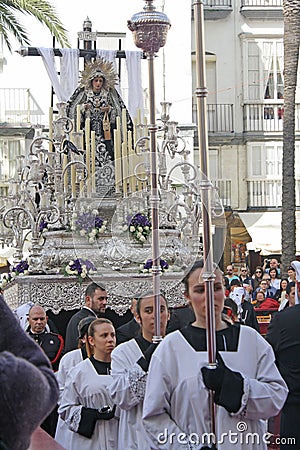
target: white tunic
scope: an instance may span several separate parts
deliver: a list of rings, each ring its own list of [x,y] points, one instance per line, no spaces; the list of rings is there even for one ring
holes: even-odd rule
[[[136,362],[144,355],[134,338],[131,340],[121,344],[114,349],[112,353],[112,362],[111,366],[112,370],[113,383],[109,387],[110,393],[113,400],[120,408],[119,441],[119,445],[118,450],[149,450],[151,447],[142,423],[142,411],[147,375]]]
[[[76,349],[67,353],[61,358],[58,371],[56,372],[56,376],[59,386],[59,400],[58,405],[60,403],[68,376],[68,375],[72,368],[82,361],[82,353],[80,349]],[[69,439],[73,432],[69,428],[63,419],[59,416],[58,418],[55,436],[55,440],[64,448],[67,444]]]
[[[201,367],[207,364],[207,352],[196,352],[179,331],[175,331],[166,337],[159,345],[152,357],[149,370],[143,410],[144,426],[154,444],[155,449],[174,450],[196,448],[201,448],[205,437],[204,433],[210,433],[208,399],[208,391],[203,382],[201,371]],[[241,373],[244,378],[244,392],[241,409],[235,414],[228,413],[226,409],[220,406],[217,407],[216,420],[217,448],[224,450],[235,450],[266,449],[267,445],[263,441],[263,436],[266,431],[266,419],[275,415],[281,410],[287,395],[287,388],[274,363],[274,355],[271,347],[253,328],[246,326],[241,326],[237,352],[221,351],[220,353],[226,365],[233,370]],[[198,445],[188,445],[186,440]],[[171,438],[170,433],[175,433]]]
[[[118,420],[116,417],[110,420],[97,420],[94,432],[91,438],[87,438],[77,433],[81,417],[81,410],[82,406],[89,408],[100,409],[105,406],[113,407],[113,403],[107,391],[107,387],[111,382],[113,378],[109,375],[98,375],[93,365],[88,358],[78,364],[73,369],[66,384],[58,412],[61,417],[72,431],[65,446],[66,450],[117,450]]]

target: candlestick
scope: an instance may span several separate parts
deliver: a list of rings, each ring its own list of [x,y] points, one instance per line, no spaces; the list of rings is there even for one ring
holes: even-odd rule
[[[53,122],[53,109],[51,106],[49,109],[49,139],[52,140],[53,138],[53,126],[52,128]],[[49,143],[49,151],[52,152],[53,150],[53,145],[51,141]]]
[[[81,109],[80,105],[77,105],[76,112],[76,131],[80,132],[81,116]]]
[[[93,194],[96,190],[96,186],[95,179],[96,181],[96,176],[95,172],[96,172],[95,168],[96,154],[96,135],[95,131],[91,131],[91,174],[92,190]]]
[[[65,171],[64,176],[63,185],[64,183],[64,192],[67,193],[68,189],[68,171]],[[64,172],[64,170],[68,163],[68,156],[64,154],[63,159],[63,164],[62,169]]]
[[[85,119],[85,137],[86,157],[86,164],[88,173],[87,174],[87,193],[88,197],[90,196],[92,188],[91,179],[91,156],[90,152],[91,146],[90,137],[90,118]]]

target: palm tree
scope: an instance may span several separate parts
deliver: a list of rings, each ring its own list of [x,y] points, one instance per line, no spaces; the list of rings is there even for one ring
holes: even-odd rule
[[[29,45],[30,41],[26,29],[21,24],[16,16],[16,13],[22,13],[31,15],[40,22],[45,25],[54,36],[62,47],[69,47],[66,31],[57,15],[54,7],[47,0],[0,0],[0,33],[2,33],[5,43],[10,52],[12,49],[10,38],[11,34],[21,45]]]
[[[296,249],[296,223],[295,212],[296,208],[295,191],[295,97],[297,82],[297,75],[299,59],[300,33],[300,0],[283,0],[284,28],[284,111],[283,134],[283,153],[282,176],[282,272],[287,274],[287,269],[291,261],[295,259]]]

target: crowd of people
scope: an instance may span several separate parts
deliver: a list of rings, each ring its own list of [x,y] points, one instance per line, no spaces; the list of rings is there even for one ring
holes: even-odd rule
[[[65,450],[112,450],[197,449],[214,448],[247,450],[267,449],[268,420],[281,412],[281,449],[300,449],[300,437],[297,419],[300,409],[300,334],[297,322],[300,305],[294,306],[297,288],[295,267],[289,268],[289,278],[281,278],[279,263],[274,259],[256,268],[252,275],[245,266],[238,271],[228,264],[225,275],[218,266],[214,265],[214,317],[216,333],[216,347],[215,364],[208,364],[206,332],[207,322],[206,291],[203,260],[197,261],[183,280],[184,293],[188,306],[170,311],[166,296],[160,294],[160,326],[161,342],[154,344],[155,326],[155,297],[152,291],[145,292],[131,300],[132,319],[126,324],[116,329],[111,321],[104,317],[108,296],[105,286],[94,283],[88,285],[85,292],[85,303],[82,309],[73,315],[67,326],[64,346],[62,337],[50,329],[44,309],[38,305],[30,305],[27,324],[21,332],[47,355],[59,387],[59,397],[42,412],[39,423]],[[258,311],[263,309],[277,311],[271,322],[267,336],[261,336],[256,316]],[[28,448],[10,444],[3,426],[0,430],[0,449]],[[245,430],[251,435],[251,439],[245,439]],[[212,414],[216,420],[212,429]],[[3,299],[0,306],[6,307]],[[239,429],[242,422],[244,430]]]

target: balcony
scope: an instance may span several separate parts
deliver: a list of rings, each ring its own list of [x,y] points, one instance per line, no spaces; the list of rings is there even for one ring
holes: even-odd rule
[[[218,134],[216,133],[225,134],[234,133],[233,118],[233,104],[207,104],[207,121],[208,133],[213,134]],[[193,108],[193,123],[197,123],[197,107],[194,103]]]
[[[33,124],[41,124],[43,120],[45,121],[44,113],[32,95],[30,89],[22,88],[0,88],[0,130],[11,128],[20,127],[28,127]]]
[[[224,208],[231,206],[232,203],[231,198],[232,200],[231,185],[231,180],[225,179],[217,179],[212,181],[213,184],[217,191],[219,197],[221,201]]]
[[[207,20],[217,20],[225,18],[231,13],[233,9],[232,6],[232,0],[203,0],[204,12],[204,19]],[[192,19],[194,18],[193,16],[194,12],[192,7]]]
[[[248,208],[281,208],[282,204],[282,179],[269,180],[247,179],[248,204]],[[296,180],[296,206],[299,207],[300,205],[300,180]]]
[[[243,16],[247,18],[258,19],[283,19],[283,0],[241,0],[241,6],[240,11]]]
[[[253,133],[282,133],[283,129],[284,111],[283,103],[273,102],[275,103],[251,104],[245,104],[243,108],[244,128],[244,132]],[[295,131],[300,133],[300,104],[296,104],[295,119]]]

